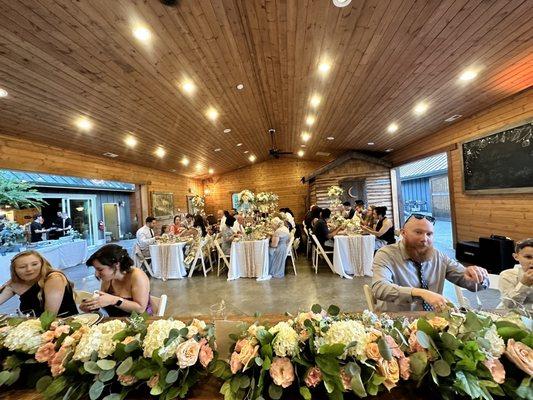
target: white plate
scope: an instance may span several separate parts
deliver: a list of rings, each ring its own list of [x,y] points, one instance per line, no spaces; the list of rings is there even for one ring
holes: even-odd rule
[[[98,322],[102,319],[101,315],[97,313],[87,313],[85,314],[81,314],[71,317],[71,321],[73,322],[77,322],[83,325],[91,326]]]

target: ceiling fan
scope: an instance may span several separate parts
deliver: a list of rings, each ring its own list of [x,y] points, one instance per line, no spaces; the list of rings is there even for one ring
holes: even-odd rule
[[[269,150],[269,154],[274,157],[274,158],[279,159],[281,155],[288,155],[295,154],[292,152],[282,151],[276,147],[275,134],[276,133],[275,129],[269,129],[269,133],[271,137],[271,147]]]

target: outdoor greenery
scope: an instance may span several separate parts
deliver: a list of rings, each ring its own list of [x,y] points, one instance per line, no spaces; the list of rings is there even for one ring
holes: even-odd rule
[[[0,207],[9,206],[18,209],[30,207],[38,207],[47,204],[42,198],[39,192],[28,183],[11,180],[0,175]]]

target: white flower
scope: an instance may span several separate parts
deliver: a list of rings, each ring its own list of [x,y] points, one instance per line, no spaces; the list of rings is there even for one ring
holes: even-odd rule
[[[343,194],[344,190],[340,187],[335,185],[329,187],[327,193],[328,197],[339,197]]]
[[[258,332],[265,329],[265,327],[261,325],[258,325],[254,323],[254,324],[249,326],[248,331],[247,329],[248,334],[256,338],[258,338],[257,336]]]
[[[200,332],[205,330],[207,326],[205,322],[201,320],[194,318],[193,320],[188,327],[190,330],[190,327],[194,327]]]
[[[5,337],[3,345],[12,351],[16,350],[31,354],[34,354],[43,343],[41,335],[42,333],[41,321],[37,319],[31,319],[21,323],[15,327],[9,330],[6,337]]]
[[[344,359],[348,356],[352,356],[356,357],[362,361],[366,360],[365,350],[368,340],[368,335],[363,324],[359,321],[349,320],[344,321],[337,321],[332,323],[328,331],[324,335],[324,343],[329,345],[336,344],[342,344],[346,346],[355,341],[356,345],[346,350],[340,358]]]
[[[76,348],[73,359],[83,361],[88,361],[94,351],[98,351],[98,358],[104,358],[112,354],[115,350],[118,340],[112,340],[113,336],[122,331],[127,327],[126,323],[120,320],[113,320],[100,324],[94,325],[90,328],[88,333],[82,336]]]
[[[168,320],[158,320],[153,322],[148,326],[146,335],[143,343],[144,357],[151,358],[154,350],[158,349],[164,345],[164,341],[168,338],[169,334],[172,329],[181,329],[185,327],[184,323],[180,321]]]
[[[176,350],[176,354],[178,362],[179,368],[185,368],[193,365],[197,362],[199,354],[200,348],[200,344],[194,339],[189,339],[178,346]]]
[[[272,343],[273,349],[276,355],[280,357],[293,356],[299,353],[299,349],[298,345],[299,339],[297,332],[286,322],[280,322],[273,327],[269,329],[269,332],[276,335]]]
[[[490,347],[489,351],[493,358],[498,358],[505,352],[506,348],[505,343],[501,336],[497,332],[496,326],[492,325],[486,332],[484,336],[490,343]]]

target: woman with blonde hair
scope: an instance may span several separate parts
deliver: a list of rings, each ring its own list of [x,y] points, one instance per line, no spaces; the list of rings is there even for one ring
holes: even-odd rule
[[[30,250],[19,253],[12,258],[10,267],[11,279],[0,288],[0,304],[2,304],[17,294],[20,300],[19,310],[23,313],[34,313],[37,318],[46,310],[60,316],[68,316],[78,314],[78,310],[75,303],[73,293],[73,285],[68,280],[62,271],[54,269],[46,259],[38,251]]]
[[[269,274],[276,278],[282,278],[285,274],[285,266],[287,255],[287,247],[290,240],[290,234],[289,230],[285,225],[284,221],[277,217],[274,217],[271,221],[271,226],[274,232],[270,240],[269,255]]]

